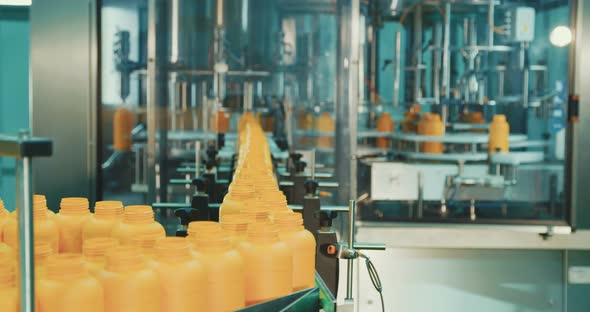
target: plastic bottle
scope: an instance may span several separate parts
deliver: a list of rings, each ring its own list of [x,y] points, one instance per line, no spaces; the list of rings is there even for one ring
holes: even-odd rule
[[[14,258],[10,258],[5,256],[0,256],[0,311],[11,312],[16,312],[20,311],[18,300],[19,300],[18,294],[16,286],[16,269],[14,263]]]
[[[90,217],[88,219],[83,226],[82,233],[83,240],[100,237],[108,237],[112,235],[112,232],[115,226],[122,222],[124,215],[124,207],[122,202],[118,201],[100,201],[95,204],[94,214]]]
[[[232,182],[231,188],[228,193],[224,198],[222,204],[221,204],[219,213],[221,218],[224,216],[234,214],[239,214],[246,201],[252,200],[256,198],[256,193],[253,187],[245,184],[238,184],[234,185]]]
[[[420,113],[421,111],[421,106],[417,104],[413,104],[410,109],[404,113],[404,118],[402,122],[401,123],[401,128],[403,133],[416,133],[418,125]]]
[[[202,263],[191,255],[189,246],[187,240],[181,237],[167,237],[156,242],[155,249],[156,256],[155,258],[154,271],[158,274],[160,281],[160,291],[162,295],[161,306],[161,311],[189,312],[190,311],[217,311],[215,310],[207,309],[209,300],[209,288],[213,286],[207,283],[207,278]]]
[[[11,215],[6,209],[4,205],[4,203],[1,198],[0,201],[0,242],[4,241],[3,240],[3,234],[2,234],[5,224],[10,220],[8,219],[12,217]]]
[[[394,129],[394,122],[389,112],[384,112],[377,120],[377,132],[384,133],[392,133]],[[389,145],[390,140],[388,138],[384,137],[378,137],[376,140],[376,146],[379,148],[387,148]]]
[[[59,239],[60,237],[59,250],[60,253],[82,253],[82,228],[84,223],[88,220],[91,215],[89,208],[89,203],[87,198],[71,197],[69,198],[64,198],[61,200],[59,213],[56,215],[55,220],[59,227]]]
[[[115,151],[126,152],[131,151],[132,143],[132,129],[133,131],[135,117],[133,113],[124,106],[119,106],[116,110],[113,117],[113,147]]]
[[[35,241],[44,241],[49,242],[53,250],[58,251],[59,249],[59,229],[54,219],[47,208],[46,200],[39,197],[35,196],[33,202],[34,235]],[[3,233],[4,242],[14,249],[18,248],[18,241],[17,237],[18,233],[18,227],[16,218],[10,218],[5,225]]]
[[[104,299],[105,311],[114,312],[161,312],[161,304],[160,281],[157,273],[149,267],[137,248],[130,246],[119,246],[107,253],[106,269],[98,273],[99,279],[104,289]]]
[[[118,239],[121,245],[133,245],[133,237],[145,234],[149,234],[160,235],[161,238],[165,237],[165,231],[162,225],[155,221],[152,207],[145,205],[134,205],[125,207],[124,217],[123,221],[116,225],[113,229],[112,236],[117,239]]]
[[[494,116],[492,121],[489,126],[489,134],[488,151],[490,154],[495,153],[505,153],[509,151],[509,139],[510,127],[506,119],[506,115],[499,115]]]
[[[86,265],[88,271],[91,275],[96,276],[98,272],[105,269],[106,263],[106,253],[120,245],[115,238],[109,237],[98,237],[94,238],[88,239],[83,242],[83,254]]]
[[[40,242],[35,242],[34,251],[35,278],[37,279],[44,278],[46,274],[46,266],[48,259],[57,253],[53,250],[48,242]]]
[[[420,121],[418,125],[418,134],[428,136],[443,136],[445,129],[444,125],[439,115],[434,113],[425,113]],[[442,154],[443,152],[443,142],[423,142],[421,145],[421,151],[425,153]]]
[[[327,112],[323,112],[319,117],[317,123],[317,131],[326,133],[335,132],[335,123],[333,117]],[[319,135],[317,141],[317,146],[319,147],[328,148],[333,147],[333,137],[324,135]]]
[[[247,240],[241,243],[238,248],[244,260],[246,288],[246,305],[248,306],[283,296],[292,292],[292,285],[293,255],[291,250],[287,244],[279,240],[278,229],[266,224],[249,224]]]
[[[244,217],[247,220],[251,223],[271,223],[270,216],[270,208],[262,203],[260,203],[261,205],[257,207],[248,207],[242,210],[241,213]]]
[[[232,244],[228,236],[224,233],[207,233],[196,238],[195,243],[199,251],[200,259],[203,264],[206,277],[206,283],[208,291],[208,305],[205,311],[234,311],[245,307],[244,270],[244,263],[242,257],[238,251],[232,248]]]
[[[37,296],[39,304],[39,310],[45,312],[76,312],[82,310],[86,312],[101,312],[105,311],[103,297],[103,288],[97,279],[89,275],[86,269],[81,255],[65,253],[51,256],[46,263],[46,276],[38,281]]]
[[[149,261],[155,259],[155,245],[158,240],[163,239],[159,233],[150,233],[148,234],[141,234],[136,236],[132,238],[132,245],[138,248],[145,259]]]
[[[242,242],[246,240],[247,236],[247,232],[249,220],[245,219],[242,215],[229,215],[220,220],[221,227],[228,237],[232,245],[235,248]]]
[[[16,259],[16,253],[15,249],[9,246],[8,244],[4,243],[0,243],[0,257],[5,257],[3,256],[11,257],[14,259]]]
[[[316,243],[315,238],[312,233],[303,228],[303,220],[301,214],[290,212],[275,214],[274,221],[278,227],[280,240],[286,243],[292,248],[293,254],[293,290],[297,291],[315,286],[315,273]]]

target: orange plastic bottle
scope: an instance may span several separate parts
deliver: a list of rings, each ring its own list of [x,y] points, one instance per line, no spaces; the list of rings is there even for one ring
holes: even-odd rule
[[[270,208],[263,203],[259,203],[260,205],[256,207],[247,207],[240,212],[244,217],[247,220],[251,223],[271,223],[270,214]]]
[[[161,304],[160,281],[157,273],[147,265],[140,252],[137,248],[130,246],[119,246],[107,253],[106,260],[107,258],[106,267],[104,271],[99,272],[98,276],[104,289],[104,301],[105,311],[114,312],[161,312]]]
[[[246,305],[248,306],[283,296],[292,292],[293,283],[292,279],[293,263],[293,255],[291,249],[287,244],[279,240],[278,229],[272,226],[265,224],[256,223],[249,225],[247,240],[241,243],[238,248],[244,260],[246,288]]]
[[[7,244],[5,243],[0,243],[0,257],[4,257],[5,256],[10,257],[14,259],[16,259],[17,255],[15,249],[14,249]]]
[[[407,133],[416,133],[417,131],[417,126],[419,121],[419,117],[421,110],[421,106],[416,104],[415,104],[411,106],[411,107],[404,115],[404,119],[401,124],[402,132]]]
[[[507,121],[505,115],[495,115],[492,121],[489,126],[489,134],[488,153],[505,153],[509,151],[509,140],[510,126]]]
[[[89,275],[85,267],[82,255],[66,253],[52,256],[48,260],[46,264],[46,276],[38,281],[37,294],[39,306],[39,310],[45,312],[72,312],[76,311],[95,312],[104,312],[104,297],[103,288],[97,279]]]
[[[180,312],[185,311],[217,311],[207,309],[209,300],[209,290],[213,285],[207,283],[207,278],[202,263],[191,255],[189,245],[186,239],[181,237],[167,237],[156,242],[155,251],[156,254],[154,267],[154,271],[158,273],[160,280],[160,291],[162,295],[161,307],[161,311],[176,311]]]
[[[155,221],[152,207],[145,205],[134,205],[125,207],[124,217],[123,221],[116,225],[113,229],[112,236],[117,239],[118,239],[121,245],[133,245],[133,238],[145,234],[152,234],[159,235],[163,238],[166,234],[162,225]]]
[[[418,134],[428,136],[443,136],[445,129],[444,125],[439,115],[434,113],[425,113],[420,121],[418,125]],[[443,154],[443,142],[423,142],[421,145],[422,152],[426,153]]]
[[[35,242],[34,251],[35,278],[39,279],[45,277],[46,273],[46,266],[48,259],[57,253],[53,250],[48,242],[40,242]]]
[[[204,270],[207,279],[206,283],[208,291],[208,305],[205,311],[235,311],[245,306],[244,271],[244,265],[242,257],[238,251],[232,248],[231,242],[228,236],[223,233],[207,233],[196,238],[195,243],[199,252],[199,259],[203,262]]]
[[[317,123],[317,131],[319,132],[330,133],[335,131],[335,123],[333,117],[327,112],[323,112],[319,117]],[[333,137],[326,135],[319,135],[317,141],[317,146],[319,147],[328,148],[333,147]]]
[[[381,133],[392,133],[394,129],[394,122],[389,112],[385,112],[378,118],[377,123],[377,131]],[[389,139],[385,137],[378,137],[376,140],[376,146],[379,148],[387,148],[389,145]]]
[[[136,236],[132,238],[133,243],[132,244],[133,246],[138,248],[145,259],[149,261],[155,258],[155,252],[154,248],[157,241],[164,238],[158,233],[151,233],[147,234],[141,234]]]
[[[4,257],[6,256],[0,256],[0,311],[12,312],[16,312],[20,311],[18,301],[18,293],[16,287],[16,270],[14,260],[14,258]]]
[[[44,241],[49,242],[53,250],[58,251],[59,249],[59,230],[58,226],[54,220],[56,218],[50,216],[52,215],[47,208],[46,200],[42,199],[39,197],[35,196],[33,203],[34,235],[35,241]],[[14,249],[18,248],[18,241],[17,237],[18,233],[18,227],[16,218],[10,218],[5,225],[3,233],[4,242]]]
[[[112,235],[112,232],[115,226],[122,222],[124,215],[124,207],[122,202],[118,201],[100,201],[95,204],[94,214],[83,224],[82,233],[83,240],[100,237],[107,237]]]
[[[242,215],[229,215],[220,220],[220,223],[223,230],[228,236],[232,245],[235,248],[242,242],[246,240],[247,236],[247,232],[249,220],[245,219]]]
[[[123,106],[119,106],[116,110],[113,117],[113,147],[115,151],[127,152],[131,151],[132,143],[132,131],[134,126],[134,122],[135,118],[133,113],[129,110]]]
[[[2,234],[5,224],[10,220],[8,219],[12,217],[10,213],[5,209],[4,203],[1,198],[0,201],[0,242],[4,241],[3,240],[3,236]]]
[[[55,220],[59,227],[60,236],[59,251],[61,253],[82,253],[82,225],[88,220],[91,215],[89,208],[88,199],[84,198],[72,197],[70,198],[64,198],[61,200],[59,213],[56,215]]]
[[[118,241],[114,238],[110,237],[98,237],[85,240],[83,244],[83,254],[86,265],[88,271],[91,275],[96,276],[98,272],[105,269],[106,263],[106,255],[109,251],[114,249],[119,245]]]
[[[232,183],[231,188],[228,193],[224,198],[222,204],[221,204],[219,213],[221,218],[224,216],[234,214],[239,214],[241,210],[247,201],[252,200],[256,198],[256,193],[253,187],[246,184],[236,184]]]
[[[315,286],[315,273],[316,243],[315,238],[312,233],[303,228],[303,220],[301,214],[290,212],[275,214],[274,220],[279,229],[279,235],[280,239],[291,247],[293,252],[293,290],[297,291]]]

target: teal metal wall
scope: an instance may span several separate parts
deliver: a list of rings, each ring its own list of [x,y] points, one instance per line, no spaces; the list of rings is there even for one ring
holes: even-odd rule
[[[0,6],[0,133],[7,134],[17,134],[18,130],[29,126],[29,45],[30,32],[28,8],[12,7],[6,7]],[[14,159],[0,159],[0,195],[9,210],[14,210],[15,196]]]

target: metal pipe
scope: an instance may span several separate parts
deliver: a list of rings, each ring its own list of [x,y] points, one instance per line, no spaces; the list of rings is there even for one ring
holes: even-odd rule
[[[401,32],[397,31],[395,34],[395,53],[394,60],[395,58],[395,63],[393,67],[394,73],[393,98],[393,106],[398,108],[399,104],[399,100],[401,72],[402,68],[401,63]]]
[[[353,249],[354,247],[355,226],[356,212],[356,202],[353,200],[349,200],[349,210],[348,217],[349,215],[348,238],[348,248]],[[353,279],[354,259],[347,259],[347,281],[346,296],[345,300],[352,300],[353,283]]]
[[[201,142],[199,141],[195,141],[195,178],[199,177],[200,176],[200,172],[201,154]]]
[[[315,176],[316,172],[315,168],[316,158],[316,149],[314,148],[311,153],[310,158],[310,169],[311,173],[310,175],[312,180],[315,180]]]
[[[148,170],[146,174],[148,189],[147,201],[151,203],[156,202],[156,175],[155,171],[156,163],[156,145],[157,115],[156,109],[157,102],[157,79],[156,75],[157,71],[156,56],[156,39],[157,7],[156,0],[149,0],[148,5],[148,17],[147,48],[148,59],[147,68],[147,96],[146,103],[147,133],[147,145],[146,150],[147,162],[146,167]]]
[[[488,46],[491,52],[493,45],[494,47],[494,34],[495,16],[494,18],[495,12],[495,0],[489,0],[488,13]]]
[[[441,33],[442,31],[440,23],[437,23],[434,27],[434,49],[432,50],[433,56],[433,74],[432,76],[433,96],[435,99],[437,105],[441,105],[440,98],[440,63],[442,34]]]
[[[413,99],[416,103],[421,96],[422,69],[420,65],[422,65],[422,25],[422,5],[417,5],[414,15],[414,25],[413,29],[414,35],[414,49],[413,47],[414,55],[414,63],[415,67],[414,72],[414,84]]]
[[[34,257],[33,215],[32,214],[32,192],[31,188],[32,182],[32,159],[28,156],[17,160],[17,176],[21,176],[18,182],[19,192],[19,208],[18,212],[19,238],[20,280],[20,293],[22,294],[20,299],[21,311],[31,312],[35,310],[35,300]],[[25,138],[29,135],[21,136],[21,138]]]
[[[451,5],[448,1],[445,5],[444,26],[443,49],[443,82],[442,82],[444,93],[443,95],[448,99],[451,99],[450,92],[450,55],[451,17]],[[443,122],[446,123],[446,115],[444,120],[443,118]]]

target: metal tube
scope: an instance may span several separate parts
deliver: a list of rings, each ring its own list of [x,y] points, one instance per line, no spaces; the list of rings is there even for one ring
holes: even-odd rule
[[[416,8],[414,18],[414,30],[413,28],[414,36],[414,67],[415,65],[414,74],[414,92],[413,96],[416,103],[420,97],[421,99],[421,94],[422,70],[420,65],[422,65],[422,25],[422,5],[418,5]]]
[[[315,180],[315,175],[316,169],[315,171],[316,164],[315,166],[316,158],[316,149],[314,148],[311,153],[310,159],[310,163],[311,179],[314,180]]]
[[[34,262],[34,247],[32,204],[32,192],[31,188],[32,182],[32,159],[29,157],[24,157],[16,160],[17,164],[17,176],[21,177],[18,183],[19,193],[18,214],[19,235],[20,283],[20,297],[21,311],[31,312],[35,310]]]
[[[395,34],[395,63],[393,67],[394,73],[393,99],[393,106],[398,108],[399,104],[399,92],[400,88],[401,70],[401,32],[397,31]]]
[[[201,154],[201,142],[199,141],[195,141],[195,178],[199,177],[200,176],[200,172]]]
[[[494,5],[495,0],[489,0],[488,13],[488,46],[491,52],[491,50],[494,45],[494,34],[495,16],[494,18],[495,12],[495,3]]]
[[[440,23],[437,23],[434,27],[434,40],[433,59],[433,72],[432,79],[433,95],[435,99],[436,104],[439,105],[441,104],[440,99],[440,71],[441,43],[442,31]]]
[[[348,238],[348,248],[353,249],[354,247],[355,226],[356,212],[356,204],[355,200],[349,200],[349,210],[348,217],[349,215]],[[352,300],[353,283],[353,279],[354,259],[347,259],[347,281],[346,296],[345,300]]]
[[[451,99],[450,92],[450,52],[451,20],[451,5],[448,1],[445,5],[444,26],[443,51],[443,82],[442,82],[444,93],[444,97]],[[442,122],[446,123],[446,117]]]

